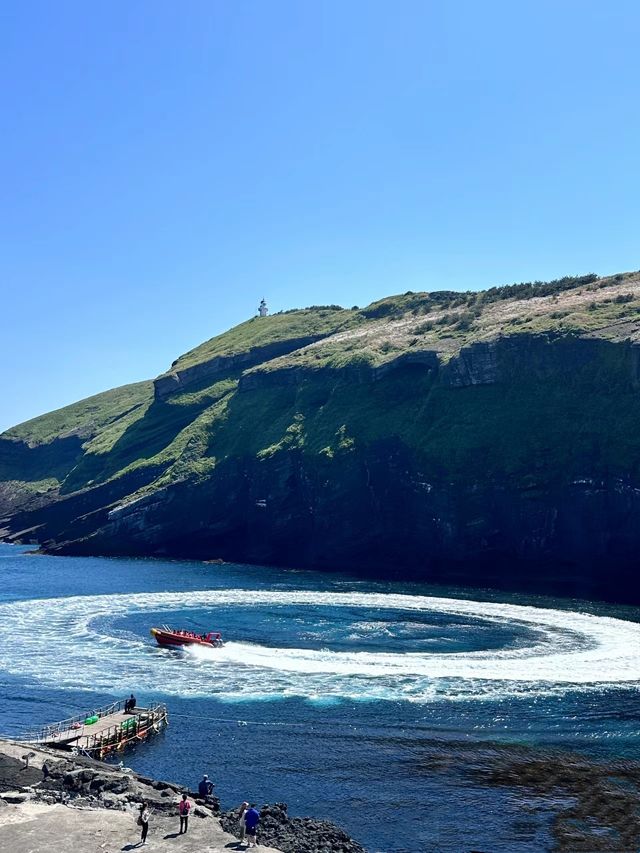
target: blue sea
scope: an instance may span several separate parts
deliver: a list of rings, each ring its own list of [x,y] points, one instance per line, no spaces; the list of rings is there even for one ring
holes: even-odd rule
[[[593,758],[640,758],[640,609],[440,586],[371,582],[343,575],[239,565],[136,559],[71,558],[29,555],[27,547],[0,545],[0,734],[17,737],[26,730],[135,693],[140,704],[163,700],[169,707],[169,729],[123,757],[137,772],[194,786],[205,771],[214,781],[224,809],[244,801],[288,803],[290,814],[334,820],[373,853],[480,850],[509,853],[550,850],[553,802],[483,782],[481,771],[490,744],[521,745],[582,753]],[[148,630],[158,624],[223,632],[225,648],[182,652],[157,648]]]

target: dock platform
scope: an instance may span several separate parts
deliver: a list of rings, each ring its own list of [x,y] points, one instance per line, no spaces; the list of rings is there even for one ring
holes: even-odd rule
[[[25,735],[22,739],[25,743],[50,747],[82,754],[101,759],[116,751],[121,751],[164,729],[168,723],[167,707],[161,703],[145,708],[139,707],[130,712],[124,712],[124,701],[119,701],[108,706],[49,725]]]

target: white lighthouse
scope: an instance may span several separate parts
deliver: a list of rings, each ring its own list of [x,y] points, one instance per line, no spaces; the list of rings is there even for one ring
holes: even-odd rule
[[[265,299],[263,298],[260,303],[258,311],[259,311],[259,316],[262,317],[266,317],[268,314],[268,308]]]

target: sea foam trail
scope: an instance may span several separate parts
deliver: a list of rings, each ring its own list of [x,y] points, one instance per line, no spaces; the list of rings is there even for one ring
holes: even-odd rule
[[[231,640],[222,649],[195,649],[184,655],[154,648],[149,638],[128,637],[108,629],[111,618],[150,611],[171,623],[171,612],[205,607],[215,613],[216,606],[247,606],[246,590],[218,590],[190,592],[87,596],[14,602],[1,605],[0,668],[59,686],[112,690],[114,685],[185,695],[217,695],[231,699],[285,696],[383,698],[417,701],[507,695],[521,692],[595,688],[614,684],[631,686],[640,684],[640,624],[591,614],[498,603],[418,596],[355,593],[252,591],[251,602],[255,607],[324,606],[426,612],[467,617],[535,629],[537,639],[531,645],[497,650],[452,653],[341,651],[277,648]]]

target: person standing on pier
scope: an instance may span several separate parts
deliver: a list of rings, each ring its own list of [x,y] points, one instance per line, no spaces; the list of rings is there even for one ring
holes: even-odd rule
[[[191,804],[187,797],[187,793],[183,793],[181,801],[179,805],[180,823],[180,834],[186,833],[188,828],[188,819],[191,808]]]

